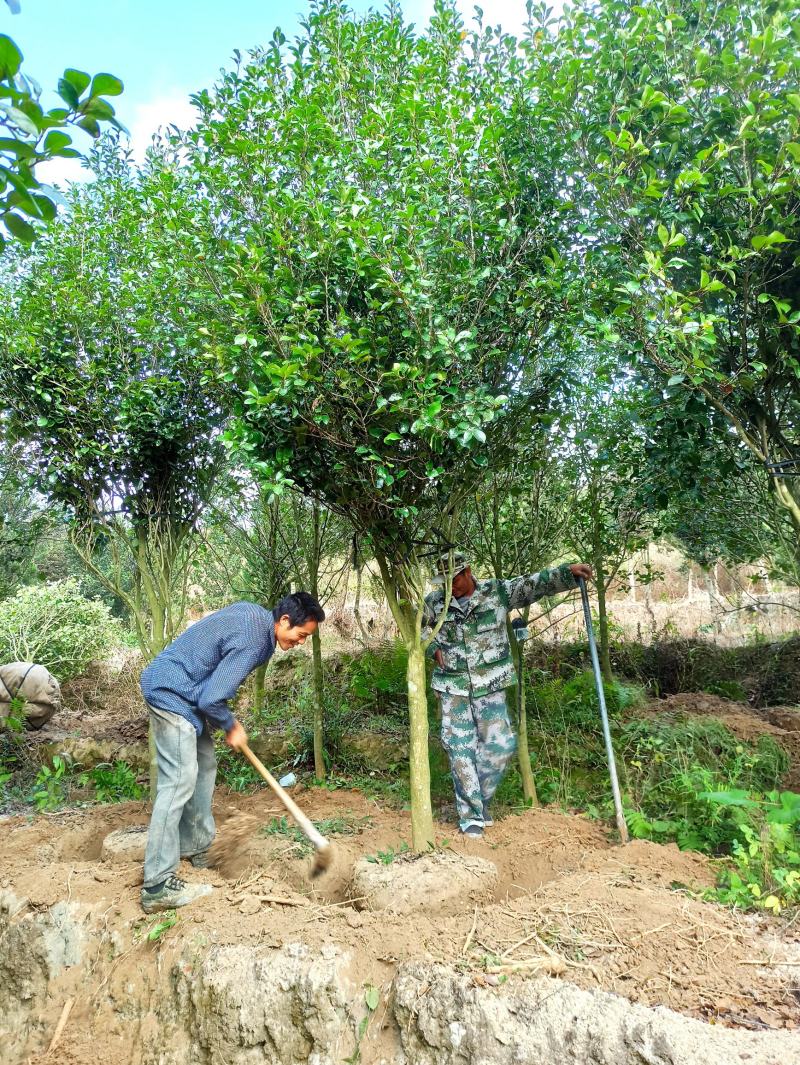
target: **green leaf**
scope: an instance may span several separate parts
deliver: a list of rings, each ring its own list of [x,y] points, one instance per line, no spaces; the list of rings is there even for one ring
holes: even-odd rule
[[[124,87],[123,82],[115,76],[108,73],[98,73],[92,80],[90,94],[92,96],[117,96],[123,93]]]
[[[728,806],[736,806],[748,808],[757,808],[759,803],[751,799],[746,791],[739,789],[731,789],[731,790],[712,792],[702,792],[698,794],[698,797],[714,804]]]
[[[56,154],[72,143],[71,137],[66,133],[60,130],[50,130],[45,137],[42,147],[42,151],[52,154]]]
[[[2,105],[2,109],[6,112],[10,121],[24,132],[34,136],[39,135],[39,127],[35,121],[23,111],[16,107],[8,105]]]
[[[71,110],[76,110],[80,103],[80,98],[79,94],[71,83],[62,77],[59,81],[57,90],[59,95],[67,104]]]
[[[100,134],[100,127],[98,122],[93,116],[85,116],[76,123],[81,128],[94,138],[98,137]]]
[[[367,988],[365,995],[365,1001],[367,1006],[370,1011],[374,1011],[378,1007],[380,1000],[380,992],[378,988],[370,984]]]
[[[10,78],[17,74],[23,58],[22,54],[13,40],[9,37],[5,35],[0,35],[0,78],[5,79]]]
[[[675,374],[669,378],[667,383],[667,387],[674,387],[683,383],[685,379],[685,375],[681,374]]]
[[[98,97],[90,97],[88,101],[81,105],[80,109],[82,114],[89,116],[99,121],[109,121],[113,119],[114,115],[114,108],[106,101]]]
[[[67,68],[62,75],[62,79],[69,83],[80,97],[92,81],[89,74],[83,71],[72,68]]]
[[[31,243],[36,238],[36,231],[33,226],[17,214],[12,213],[8,213],[3,216],[3,220],[9,232],[15,237],[25,243]]]
[[[756,251],[766,248],[768,249],[775,245],[789,242],[789,239],[782,233],[774,229],[770,234],[754,236],[751,240],[751,244]]]

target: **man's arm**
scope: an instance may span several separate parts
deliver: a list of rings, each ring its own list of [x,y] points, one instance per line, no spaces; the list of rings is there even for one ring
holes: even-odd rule
[[[227,702],[233,698],[245,679],[263,660],[261,648],[246,647],[233,649],[224,656],[205,684],[198,700],[198,711],[208,722],[211,727],[221,729],[228,734],[238,724]]]
[[[566,563],[554,568],[542,570],[538,573],[517,577],[503,582],[509,599],[509,609],[517,609],[525,607],[542,598],[574,589],[578,584],[578,577],[591,578],[592,572],[588,565],[580,563],[570,564]]]

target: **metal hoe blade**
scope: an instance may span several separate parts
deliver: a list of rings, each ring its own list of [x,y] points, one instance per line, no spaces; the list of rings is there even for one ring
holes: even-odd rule
[[[621,841],[625,844],[630,840],[623,810],[616,768],[616,764],[608,718],[601,672],[593,628],[588,591],[584,578],[578,578],[593,670],[598,696],[615,810],[617,825]]]

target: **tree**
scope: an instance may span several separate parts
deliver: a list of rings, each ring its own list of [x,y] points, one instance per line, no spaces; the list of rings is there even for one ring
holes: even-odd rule
[[[25,469],[25,450],[4,440],[2,421],[0,424],[0,600],[6,599],[15,593],[21,585],[28,583],[36,576],[35,557],[36,549],[48,525],[48,516],[31,488]]]
[[[293,577],[300,587],[309,592],[324,605],[335,592],[347,570],[349,562],[346,554],[352,532],[345,519],[327,508],[323,508],[316,499],[309,500],[295,492],[280,497],[291,512],[291,520],[284,523],[279,530],[290,559]],[[320,634],[318,627],[312,635],[312,663],[314,690],[313,748],[316,780],[323,781],[326,774],[324,754],[324,675]]]
[[[263,486],[229,476],[224,486],[224,498],[221,504],[215,503],[212,520],[206,530],[205,544],[212,549],[217,564],[225,575],[225,598],[232,596],[250,599],[271,608],[290,591],[296,534],[291,510],[284,498],[274,496]],[[258,711],[263,707],[266,664],[253,671],[252,703]],[[213,534],[221,532],[222,544]]]
[[[521,447],[511,468],[494,474],[476,496],[472,505],[464,512],[458,537],[476,563],[487,566],[496,579],[538,571],[550,563],[562,550],[564,529],[568,519],[566,487],[559,473],[555,446],[550,433],[540,431]],[[525,799],[536,805],[537,799],[528,744],[524,653],[509,619],[507,624],[510,644],[517,674],[517,730],[519,770]],[[525,623],[529,621],[529,607],[521,612]]]
[[[605,680],[612,681],[607,603],[607,594],[622,565],[632,551],[647,544],[652,531],[652,520],[647,505],[649,472],[644,461],[652,408],[636,380],[630,376],[616,372],[616,352],[593,347],[591,331],[576,347],[574,371],[580,382],[568,414],[564,415],[562,426],[567,441],[561,461],[571,482],[565,540],[575,554],[592,565],[598,606],[599,659]]]
[[[519,83],[520,60],[515,40],[481,28],[468,36],[452,4],[437,3],[428,31],[419,35],[403,22],[398,6],[356,20],[340,2],[314,3],[300,39],[285,52],[282,34],[238,64],[217,87],[194,98],[202,116],[186,147],[198,184],[217,209],[218,229],[233,281],[228,304],[241,329],[232,345],[224,330],[215,335],[226,378],[241,391],[231,437],[275,494],[292,485],[349,519],[374,554],[408,657],[413,846],[421,850],[432,840],[422,607],[429,555],[452,542],[458,509],[489,469],[509,459],[520,416],[541,402],[541,381],[535,377],[558,290],[559,264],[547,253],[558,236],[559,199],[550,182],[546,156],[557,149],[530,122]]]
[[[182,623],[189,566],[202,509],[212,493],[221,462],[224,395],[219,383],[208,378],[202,330],[214,315],[213,293],[199,283],[195,269],[201,250],[181,221],[191,194],[181,182],[169,157],[155,157],[138,173],[110,146],[94,157],[98,180],[71,193],[69,210],[6,277],[1,319],[0,377],[11,435],[25,443],[33,459],[36,487],[49,502],[65,508],[72,520],[72,541],[89,571],[127,605],[144,655],[150,659],[172,639]],[[101,549],[111,562],[108,566],[97,563]]]
[[[42,185],[35,176],[36,166],[53,158],[81,158],[67,129],[76,126],[95,138],[100,135],[101,123],[107,122],[119,129],[123,128],[115,117],[114,107],[105,98],[123,93],[123,83],[112,74],[100,73],[93,77],[85,72],[70,68],[65,70],[58,84],[58,93],[65,105],[44,111],[39,102],[42,89],[33,78],[21,72],[23,53],[9,36],[0,34],[0,254],[9,238],[29,243],[34,239],[43,224],[52,222],[56,215],[58,196],[49,186]],[[20,5],[8,0],[12,13],[17,13]]]
[[[703,398],[685,389],[652,410],[651,433],[645,449],[649,509],[657,516],[657,535],[671,538],[690,559],[707,568],[720,560],[731,565],[758,563],[766,568],[768,577],[800,586],[800,555],[789,514],[776,498],[761,466],[728,425],[722,415],[703,402]]]
[[[620,0],[581,3],[566,11],[555,32],[546,22],[535,28],[530,51],[530,88],[566,148],[564,162],[582,230],[578,242],[587,261],[596,260],[607,279],[615,333],[625,334],[633,351],[663,373],[672,396],[689,389],[726,420],[770,480],[774,496],[786,510],[797,541],[800,537],[800,308],[798,181],[800,174],[800,54],[796,5],[789,0],[748,0],[742,5],[709,6],[699,0],[662,0],[643,6]]]

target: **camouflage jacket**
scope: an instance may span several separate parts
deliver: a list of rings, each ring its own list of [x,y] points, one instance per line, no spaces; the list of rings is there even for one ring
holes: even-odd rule
[[[455,599],[451,599],[445,621],[426,652],[431,656],[441,649],[444,659],[444,668],[435,666],[432,678],[432,689],[443,694],[480,697],[501,690],[517,681],[505,621],[510,610],[523,608],[541,598],[577,587],[577,582],[569,569],[569,563],[556,568],[506,580],[491,579],[480,581],[462,609]],[[438,588],[426,597],[424,605],[423,637],[430,632],[441,614],[444,604],[444,591]]]

